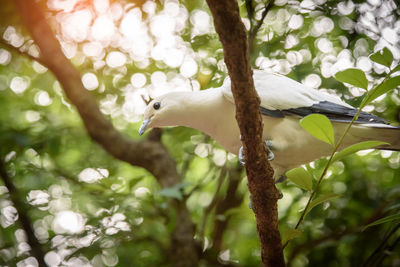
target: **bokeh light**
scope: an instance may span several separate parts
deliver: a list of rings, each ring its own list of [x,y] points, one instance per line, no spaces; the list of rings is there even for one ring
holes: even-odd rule
[[[136,238],[161,237],[161,247],[167,243],[165,237],[170,228],[163,227],[165,213],[169,212],[167,198],[150,174],[145,171],[108,160],[104,151],[90,143],[78,114],[63,92],[60,83],[54,81],[51,71],[36,61],[32,62],[6,47],[0,49],[0,66],[7,71],[0,74],[0,94],[11,95],[9,109],[4,113],[12,117],[10,140],[19,146],[11,149],[4,159],[10,166],[10,172],[20,188],[30,187],[21,197],[33,211],[32,222],[36,237],[48,249],[44,261],[51,266],[118,266],[125,263],[120,257],[119,245],[136,244]],[[74,0],[47,0],[47,16],[65,55],[81,73],[82,84],[97,99],[101,111],[122,134],[137,137],[137,129],[148,100],[171,91],[196,91],[220,85],[227,73],[222,50],[213,26],[213,19],[204,3],[173,0],[128,2],[101,0],[86,1]],[[347,100],[362,96],[366,91],[351,86],[347,89],[340,88],[334,79],[335,73],[354,66],[366,72],[370,85],[379,80],[376,76],[386,73],[389,69],[372,62],[369,58],[370,53],[387,46],[392,52],[397,63],[400,57],[399,46],[400,24],[391,17],[391,1],[368,0],[364,2],[313,0],[297,1],[275,0],[274,5],[265,18],[254,41],[254,49],[251,59],[255,67],[268,72],[288,75],[313,89],[337,95]],[[199,172],[211,172],[236,161],[235,157],[201,135],[185,129],[167,129],[162,136],[169,151],[171,146],[183,148],[172,152],[177,159],[195,159],[179,188],[167,188],[167,192],[177,199],[199,184]],[[16,246],[0,249],[1,259],[18,259],[17,266],[39,266],[35,259],[27,256],[31,253],[24,230],[14,228]],[[218,178],[213,180],[187,198],[188,207],[196,223],[202,211],[212,202]],[[5,42],[34,57],[40,54],[38,47],[16,26],[5,25],[1,34]],[[290,213],[297,212],[307,200],[302,191],[289,185],[279,203],[279,213],[290,218]],[[8,190],[0,185],[0,224],[7,231],[17,226],[18,213],[13,203],[7,199]],[[240,223],[236,221],[232,224],[236,231],[247,236],[255,235],[254,224],[242,218],[251,214],[245,194],[243,207],[230,210],[228,216],[218,214],[217,221],[223,221],[240,214]],[[360,184],[356,174],[352,186],[340,179],[346,174],[348,166],[339,161],[328,174],[334,178],[329,191],[345,195]],[[365,158],[380,157],[392,170],[398,170],[400,163],[398,153],[383,151],[364,151],[357,154]],[[389,97],[383,96],[363,109],[368,112],[387,112],[391,105],[400,105],[400,99],[397,92]],[[246,17],[245,6],[240,8],[247,31],[262,17],[264,5],[261,1],[255,1],[254,22]],[[219,260],[224,263],[233,263],[240,246],[218,251]],[[136,254],[140,261],[161,255],[157,249],[146,247]],[[329,219],[340,218],[341,213],[331,208],[323,209]],[[319,220],[314,235],[322,234],[325,226],[321,218],[313,218]],[[205,230],[204,247],[210,249],[214,244]],[[243,178],[237,190],[242,194],[248,190]],[[260,249],[252,249],[247,256],[260,258]],[[376,172],[378,163],[372,160],[366,170]],[[382,173],[382,181],[393,181],[395,176]],[[170,140],[172,135],[185,141],[176,145]],[[377,196],[377,190],[368,189],[368,195]],[[318,163],[313,163],[306,167],[318,170]],[[88,256],[83,248],[97,250]],[[161,218],[152,218],[158,212],[163,213]],[[34,181],[30,185],[21,178]],[[186,141],[187,135],[192,135],[191,141]],[[220,190],[225,190],[226,179]],[[330,7],[323,11],[321,6]]]
[[[12,57],[11,58],[11,53],[4,49],[0,49],[0,64],[2,65],[6,65],[10,62]]]
[[[99,168],[96,169],[92,168],[86,168],[79,173],[78,177],[80,181],[88,183],[93,183],[98,181],[109,176],[109,173],[107,169],[103,169]]]
[[[17,76],[12,79],[10,84],[10,88],[13,92],[17,94],[21,94],[29,87],[30,83],[30,79],[27,77],[26,76],[22,77]]]
[[[81,233],[84,229],[85,221],[81,214],[75,213],[77,212],[70,211],[66,210],[68,211],[62,211],[57,213],[55,216],[52,227],[54,231],[55,232],[59,234],[67,233],[70,234],[76,234]]]
[[[98,80],[96,75],[92,73],[87,73],[82,76],[82,82],[84,86],[87,90],[94,90],[98,88],[99,84]]]

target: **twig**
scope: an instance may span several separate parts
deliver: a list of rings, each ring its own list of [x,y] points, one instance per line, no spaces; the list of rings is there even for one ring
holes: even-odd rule
[[[362,102],[361,105],[358,109],[356,113],[349,124],[347,126],[345,130],[335,145],[333,150],[332,151],[327,163],[323,171],[314,188],[311,193],[306,205],[294,229],[298,229],[298,228],[304,219],[308,211],[308,209],[317,191],[329,168],[333,158],[335,154],[338,150],[347,134],[356,120],[357,120],[362,110],[363,106]],[[370,90],[365,97],[364,100],[369,98],[370,96],[369,92],[373,91],[374,90]],[[387,80],[389,76],[387,75],[380,84],[382,84]],[[286,241],[282,248],[284,248],[288,245],[289,241],[290,240]]]
[[[82,85],[81,74],[64,55],[59,43],[46,20],[45,15],[35,0],[14,0],[22,21],[41,52],[40,57],[44,65],[54,74],[61,85],[67,97],[76,108],[83,122],[90,137],[99,144],[111,155],[116,158],[132,165],[142,167],[151,172],[163,188],[169,187],[181,182],[182,178],[176,170],[176,163],[161,142],[148,140],[135,141],[121,134],[101,112],[96,101],[89,91]],[[190,213],[185,203],[177,201],[171,202],[176,211],[176,225],[171,234],[171,254],[171,261],[176,266],[194,266],[198,265],[199,252],[198,245],[194,239],[194,225],[190,218]]]
[[[1,46],[2,46],[8,49],[9,50],[13,51],[17,53],[22,56],[27,57],[32,60],[35,61],[36,61],[42,65],[45,66],[45,64],[40,57],[35,57],[24,51],[23,51],[17,47],[13,46],[5,41],[5,40],[0,38],[0,42]]]
[[[288,256],[287,265],[290,266],[294,258],[301,252],[305,250],[311,249],[315,249],[319,245],[324,243],[330,240],[339,240],[344,236],[358,233],[362,231],[366,225],[374,221],[382,216],[383,210],[387,207],[388,203],[384,202],[379,205],[369,217],[357,226],[350,229],[347,229],[343,231],[333,231],[329,234],[325,236],[310,241],[294,248]]]
[[[272,0],[266,4],[265,5],[264,10],[261,16],[261,18],[257,23],[255,27],[251,27],[251,29],[248,35],[248,40],[249,54],[251,55],[253,51],[254,47],[254,41],[257,34],[259,30],[262,25],[265,18],[268,13],[273,6],[273,4],[274,0]],[[250,17],[250,21],[252,20]]]
[[[199,228],[199,235],[201,241],[204,237],[205,228],[208,217],[210,213],[218,202],[219,196],[219,192],[225,179],[227,172],[227,167],[223,166],[219,175],[218,180],[217,188],[213,198],[209,205],[204,209],[203,217]]]
[[[34,233],[34,229],[32,228],[30,220],[26,214],[27,208],[23,207],[26,205],[21,200],[17,190],[14,186],[11,180],[6,171],[3,160],[0,158],[0,176],[3,181],[9,192],[10,197],[18,213],[20,223],[22,227],[27,235],[28,243],[30,245],[32,254],[37,260],[40,266],[46,266],[44,259],[44,253],[41,245],[37,239]]]
[[[388,245],[381,257],[378,261],[376,266],[383,266],[382,264],[386,257],[390,255],[393,251],[396,246],[400,243],[400,236],[395,239],[395,241],[390,246]]]
[[[250,21],[251,25],[252,28],[252,22],[254,14],[254,12],[253,1],[251,0],[245,0],[245,3],[248,17]]]
[[[332,151],[327,163],[312,192],[311,193],[306,205],[294,229],[298,229],[298,228],[304,219],[310,205],[313,199],[313,198],[318,190],[320,185],[326,174],[329,168],[333,158],[336,152],[340,146],[344,138],[347,134],[354,122],[358,117],[361,112],[361,108],[360,110],[359,108],[356,114],[353,118],[352,120],[347,126],[343,134],[340,138],[339,140]],[[288,245],[289,241],[286,241],[282,248],[284,248]]]
[[[216,166],[212,166],[211,168],[210,166],[207,173],[202,180],[198,183],[187,193],[184,196],[185,199],[188,199],[193,193],[202,188],[207,184],[208,184],[213,177],[214,175],[214,171],[218,169]],[[210,164],[212,164],[211,162]]]
[[[213,231],[212,238],[213,244],[212,249],[215,253],[221,251],[222,247],[222,240],[226,229],[230,219],[232,215],[226,215],[224,221],[219,218],[220,215],[224,215],[227,211],[233,208],[237,207],[242,203],[243,199],[243,195],[238,195],[237,192],[240,183],[241,177],[243,171],[241,166],[238,165],[234,168],[228,168],[228,186],[225,197],[217,203],[215,210],[215,215]]]
[[[385,237],[378,246],[373,252],[361,266],[362,267],[370,266],[373,261],[374,257],[382,250],[388,241],[391,236],[396,233],[396,231],[400,228],[400,224],[397,224]]]

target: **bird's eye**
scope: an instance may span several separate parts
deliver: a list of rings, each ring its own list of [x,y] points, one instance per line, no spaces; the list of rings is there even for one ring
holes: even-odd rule
[[[156,110],[158,110],[159,109],[161,105],[160,102],[156,102],[153,104],[153,108]]]

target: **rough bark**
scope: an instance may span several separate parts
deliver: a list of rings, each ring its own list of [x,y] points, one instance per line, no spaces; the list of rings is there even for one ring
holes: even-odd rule
[[[116,158],[135,166],[139,166],[144,168],[154,175],[162,187],[168,187],[180,182],[182,178],[177,172],[175,162],[160,141],[153,137],[142,141],[134,141],[124,136],[116,130],[108,119],[101,113],[97,103],[90,93],[83,86],[80,73],[64,55],[59,44],[46,20],[42,10],[34,0],[14,0],[22,21],[40,50],[40,62],[51,70],[62,86],[67,97],[76,108],[91,138],[99,144],[109,153]],[[197,243],[193,239],[194,233],[194,226],[190,219],[190,214],[184,203],[173,202],[177,212],[177,224],[172,234],[171,257],[175,266],[197,266],[199,255]]]
[[[164,147],[158,142],[134,141],[127,138],[117,131],[106,117],[101,113],[97,103],[90,93],[84,87],[81,81],[81,76],[79,72],[65,56],[62,51],[59,42],[55,37],[46,20],[43,13],[34,1],[30,0],[26,1],[20,0],[16,0],[17,6],[21,15],[21,18],[41,52],[40,57],[40,62],[50,69],[62,86],[66,95],[71,102],[76,107],[91,138],[98,143],[108,152],[115,157],[136,166],[142,167],[146,169],[154,175],[164,187],[170,186],[176,183],[177,174],[174,161],[168,154]]]
[[[260,100],[254,87],[254,82],[252,76],[252,70],[249,61],[248,47],[245,28],[241,20],[237,1],[233,0],[206,0],[209,6],[214,19],[214,24],[224,49],[224,57],[232,83],[232,90],[235,101],[236,109],[236,116],[242,137],[244,152],[246,159],[246,170],[248,178],[250,192],[252,196],[252,203],[257,222],[257,227],[261,244],[262,261],[265,266],[272,266],[276,267],[285,266],[280,235],[278,228],[278,223],[277,202],[279,198],[279,194],[275,186],[273,176],[273,171],[266,157],[266,149],[263,143],[262,136],[262,124],[261,115],[259,111]]]

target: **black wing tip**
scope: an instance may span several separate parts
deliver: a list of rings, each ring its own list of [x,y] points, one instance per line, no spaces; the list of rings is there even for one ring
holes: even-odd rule
[[[264,115],[277,118],[281,118],[285,117],[284,113],[280,110],[273,110],[267,109],[261,106],[260,107],[260,111],[262,115]]]
[[[281,118],[285,117],[287,115],[297,115],[303,117],[315,113],[322,114],[328,117],[331,121],[342,122],[350,122],[356,114],[358,110],[356,108],[352,108],[348,107],[328,101],[322,101],[311,106],[307,107],[294,108],[285,110],[272,110],[260,107],[261,114],[272,117]],[[358,123],[372,123],[389,124],[390,122],[382,118],[372,114],[365,112],[361,112],[358,118],[355,122]]]

